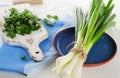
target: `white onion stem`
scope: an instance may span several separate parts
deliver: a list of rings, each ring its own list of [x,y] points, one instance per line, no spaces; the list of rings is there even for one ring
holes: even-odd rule
[[[63,75],[67,77],[71,76],[72,71],[75,66],[75,65],[79,60],[79,55],[77,53],[76,55],[72,60],[65,68],[62,72]]]
[[[65,68],[67,64],[63,65],[61,65],[60,67],[60,65],[55,67],[55,68],[52,69],[52,73],[53,72],[57,75],[61,73],[64,68]]]
[[[69,52],[67,55],[60,57],[59,56],[56,60],[56,65],[60,66],[59,65],[61,66],[66,64],[72,60],[75,55],[75,52]]]
[[[77,63],[76,64],[72,72],[71,78],[72,77],[73,78],[80,78],[81,76],[83,65],[83,64],[85,60],[81,57]]]

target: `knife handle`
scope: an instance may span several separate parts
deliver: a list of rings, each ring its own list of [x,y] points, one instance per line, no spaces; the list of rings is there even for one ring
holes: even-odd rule
[[[13,3],[14,5],[19,4],[25,3],[36,4],[42,4],[43,0],[14,0]]]

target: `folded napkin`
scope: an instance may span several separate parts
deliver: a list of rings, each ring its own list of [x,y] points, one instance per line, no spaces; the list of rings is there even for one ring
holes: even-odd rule
[[[20,47],[14,47],[7,44],[8,43],[3,43],[2,47],[0,49],[0,70],[4,70],[18,72],[24,73],[24,65],[31,61],[31,60],[26,50]],[[24,61],[25,60],[21,60],[21,56],[23,56],[24,55],[28,58]]]
[[[30,65],[28,64],[31,60],[32,61],[30,57],[29,56],[28,52],[23,48],[15,46],[11,46],[4,42],[2,46],[1,48],[0,46],[0,70],[5,70],[19,72],[26,74],[24,71],[24,67],[26,64]],[[46,53],[48,52],[52,45],[51,40],[52,42],[52,38],[57,31],[63,26],[64,22],[62,21],[56,21],[52,27],[47,26],[44,22],[42,22],[45,27],[47,30],[49,34],[49,38],[44,41],[40,44],[40,47],[42,50],[46,56],[45,57],[46,59],[47,54],[45,54]],[[25,60],[21,60],[21,56],[23,56],[24,55],[28,58]],[[34,64],[39,64],[35,62],[34,62]]]

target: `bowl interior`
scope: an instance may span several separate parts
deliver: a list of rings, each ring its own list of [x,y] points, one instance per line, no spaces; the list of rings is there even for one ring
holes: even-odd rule
[[[91,49],[89,53],[86,61],[85,64],[96,64],[104,62],[110,60],[116,53],[117,48],[116,44],[112,38],[108,35],[105,33],[101,36],[101,37],[95,44]],[[69,28],[68,28],[61,31],[56,34],[53,40],[53,45],[58,54],[62,55],[66,55],[73,46],[74,45],[72,45],[68,47],[68,45],[74,41],[75,37],[75,28],[73,27]]]

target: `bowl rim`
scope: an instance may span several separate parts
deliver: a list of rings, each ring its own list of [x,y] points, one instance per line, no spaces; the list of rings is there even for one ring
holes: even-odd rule
[[[86,67],[94,67],[98,66],[103,65],[109,62],[116,56],[117,52],[118,48],[117,50],[117,45],[115,41],[111,36],[106,33],[105,34],[110,37],[113,41],[116,47],[116,49],[113,55],[111,55],[113,56],[108,59],[102,62],[94,64],[85,64],[84,62],[83,66]],[[63,55],[55,48],[55,46],[54,42],[57,36],[62,32],[69,29],[74,28],[74,26],[70,27],[69,27],[62,29],[55,34],[52,40],[52,45],[54,49],[58,56],[59,57]]]

